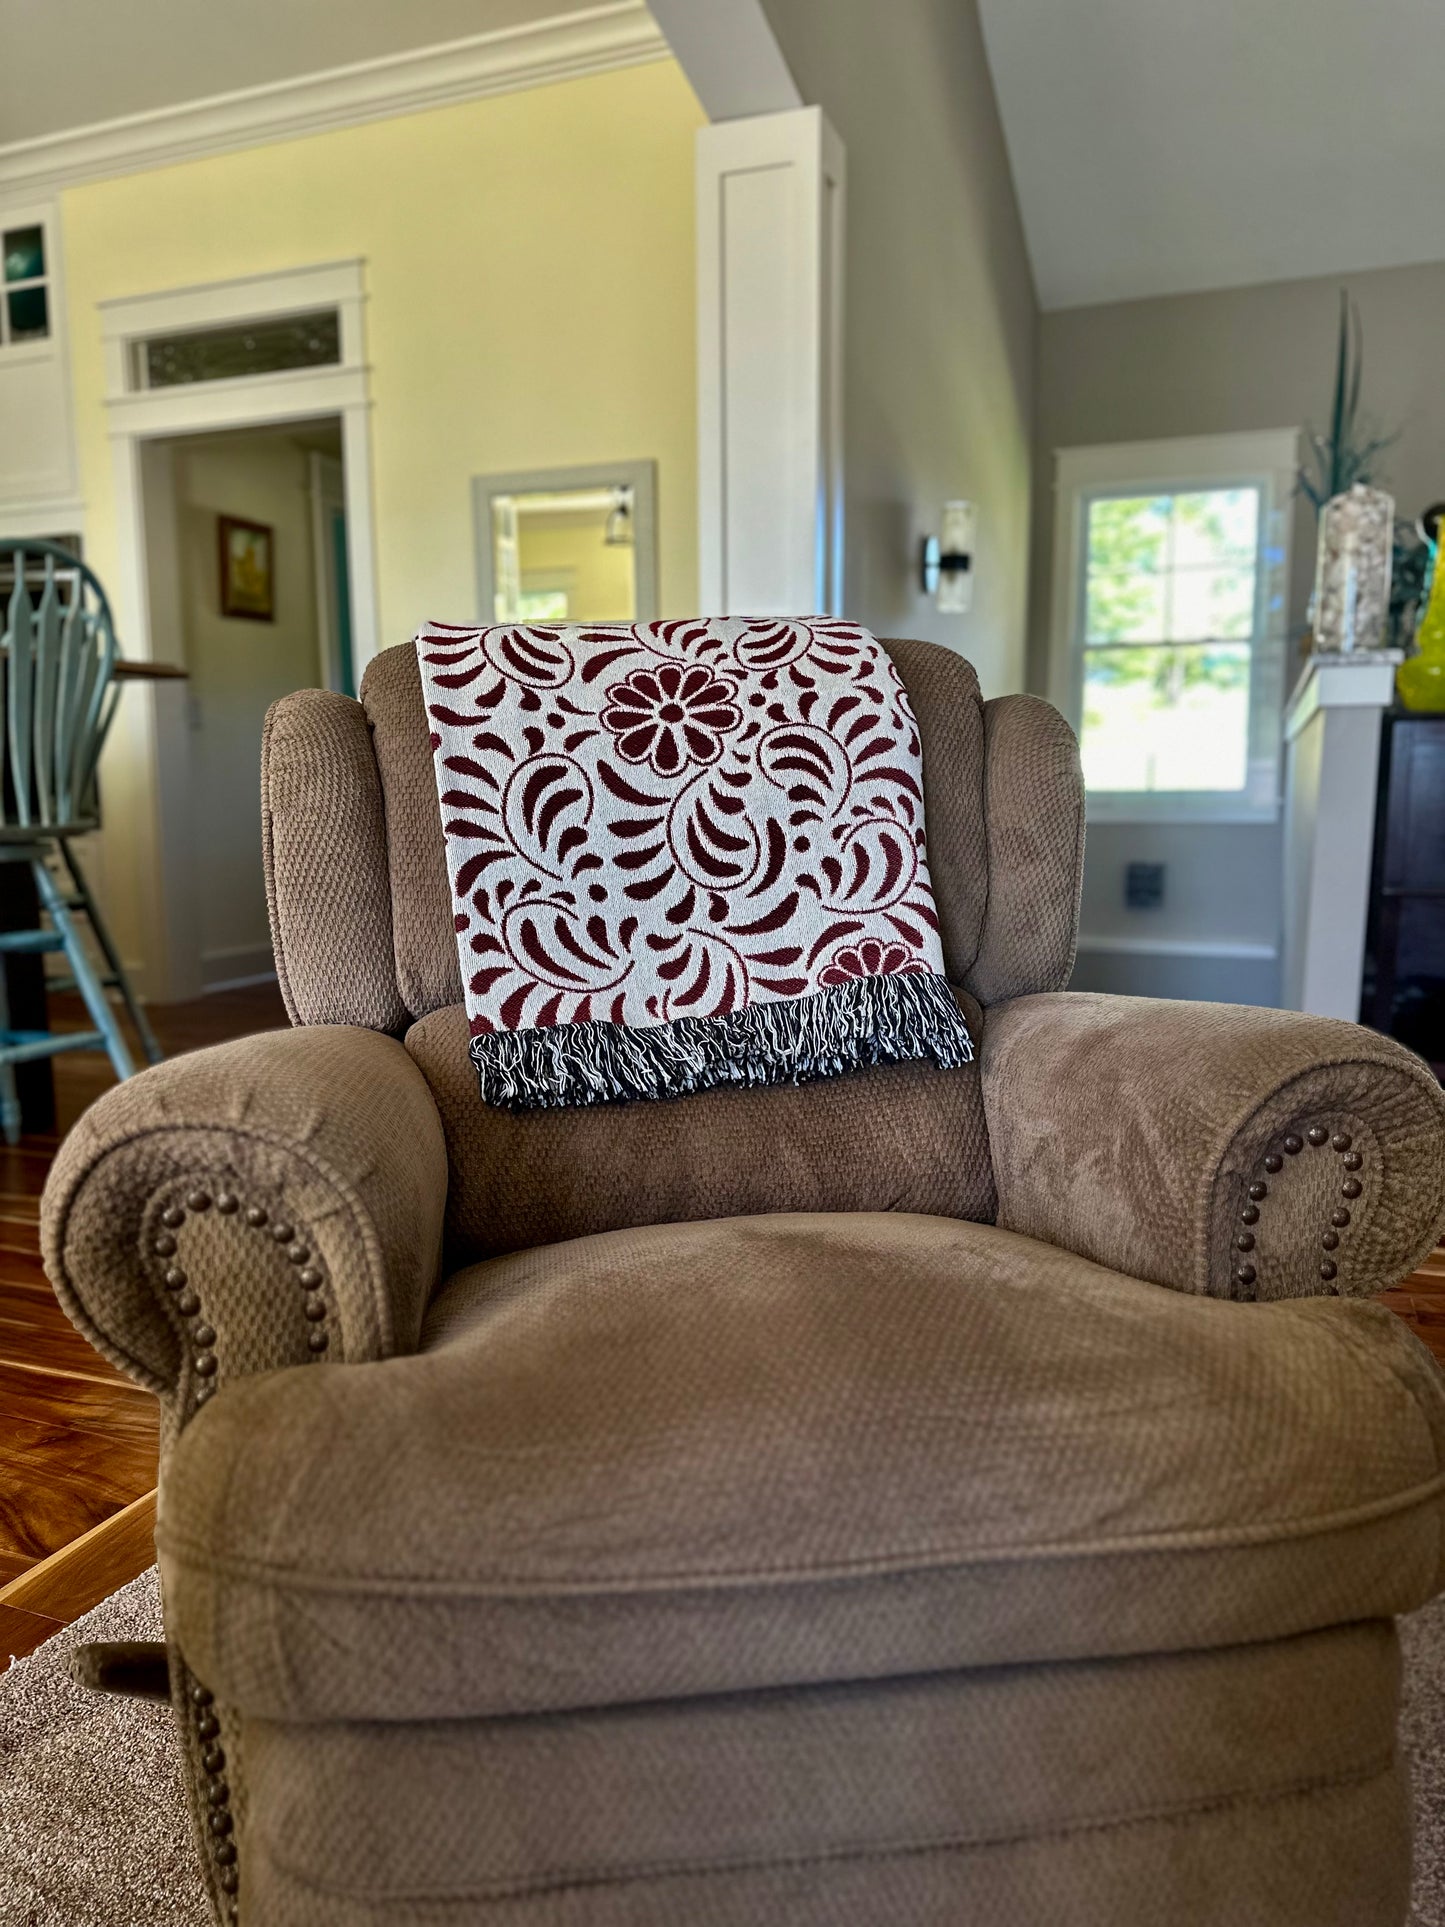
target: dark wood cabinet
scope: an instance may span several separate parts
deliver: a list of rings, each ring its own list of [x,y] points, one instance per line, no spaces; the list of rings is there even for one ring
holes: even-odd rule
[[[1361,1017],[1366,1024],[1397,1039],[1426,1058],[1439,1071],[1445,1071],[1445,715],[1392,711],[1383,720],[1372,877]]]

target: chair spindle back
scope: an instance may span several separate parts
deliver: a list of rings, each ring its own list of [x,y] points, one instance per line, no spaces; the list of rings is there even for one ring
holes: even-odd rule
[[[4,729],[0,733],[0,772],[3,776],[3,819],[6,827],[42,830],[91,827],[99,821],[96,766],[112,721],[119,692],[113,671],[119,653],[109,603],[97,576],[69,551],[44,540],[0,538],[0,564],[9,558],[15,574],[0,641],[0,676],[3,680]],[[33,598],[27,572],[31,559],[44,562],[44,572],[38,602]]]

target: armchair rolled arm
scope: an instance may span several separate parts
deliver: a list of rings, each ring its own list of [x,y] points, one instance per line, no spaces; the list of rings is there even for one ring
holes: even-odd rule
[[[982,1084],[1002,1225],[1140,1278],[1190,1292],[1240,1299],[1374,1293],[1398,1282],[1431,1250],[1445,1214],[1445,1095],[1426,1064],[1389,1039],[1344,1021],[1248,1007],[1064,992],[1025,997],[989,1008],[981,1046]]]
[[[63,1144],[42,1196],[42,1242],[47,1273],[65,1310],[99,1352],[162,1397],[166,1425],[178,1426],[227,1379],[319,1359],[356,1362],[413,1350],[440,1261],[448,1169],[442,1127],[426,1081],[399,1041],[363,1028],[319,1027],[268,1033],[168,1060],[115,1088],[89,1109]]]

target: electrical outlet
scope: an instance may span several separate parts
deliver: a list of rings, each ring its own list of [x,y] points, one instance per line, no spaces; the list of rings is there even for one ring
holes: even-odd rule
[[[1157,909],[1163,906],[1165,881],[1165,865],[1161,862],[1130,861],[1125,867],[1125,904],[1130,909]]]

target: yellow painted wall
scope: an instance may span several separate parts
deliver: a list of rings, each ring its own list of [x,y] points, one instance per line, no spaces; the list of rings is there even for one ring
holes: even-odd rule
[[[62,198],[75,420],[89,557],[105,579],[118,578],[111,446],[106,431],[99,301],[356,256],[365,260],[380,629],[384,642],[404,642],[424,618],[467,619],[478,611],[469,485],[474,474],[651,458],[657,461],[660,612],[689,613],[697,607],[693,139],[704,117],[679,67],[668,61],[69,189]],[[105,892],[128,957],[144,959],[155,901],[146,848],[148,733],[138,698],[109,755],[107,806],[131,820],[106,832]]]
[[[636,616],[634,550],[631,546],[610,546],[605,543],[606,512],[589,515],[522,515],[520,538],[520,568],[523,588],[566,586],[569,592],[569,619],[579,621],[631,620]]]

